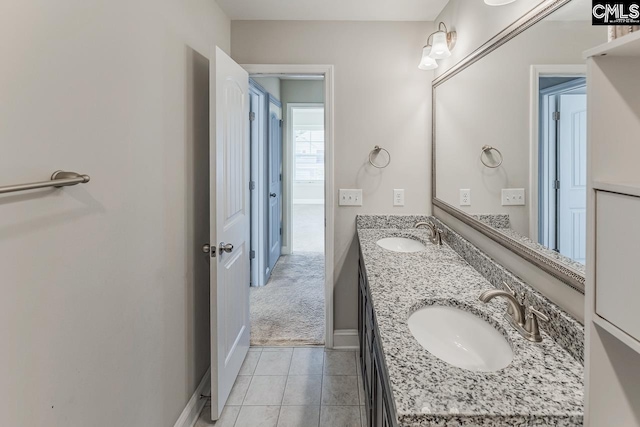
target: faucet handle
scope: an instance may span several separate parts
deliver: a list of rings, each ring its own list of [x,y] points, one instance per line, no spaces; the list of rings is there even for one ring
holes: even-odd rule
[[[526,338],[534,342],[538,342],[542,341],[542,337],[539,328],[538,319],[545,321],[549,321],[549,317],[532,307],[534,306],[529,306],[527,312],[525,324],[524,329],[527,334]]]
[[[545,321],[546,322],[550,321],[549,317],[543,313],[537,310],[532,306],[528,306],[528,316],[534,316],[541,320]]]
[[[516,296],[516,293],[512,287],[505,281],[503,281],[503,284],[510,293],[514,296]]]

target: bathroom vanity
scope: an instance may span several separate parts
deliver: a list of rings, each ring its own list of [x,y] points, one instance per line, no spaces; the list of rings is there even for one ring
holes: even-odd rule
[[[359,315],[360,365],[367,409],[367,426],[421,426],[444,425],[503,426],[581,426],[583,421],[583,369],[582,362],[584,331],[581,324],[529,286],[523,283],[437,219],[414,216],[358,216],[357,231],[360,247],[359,284]],[[497,331],[508,345],[511,360],[506,367],[497,370],[481,365],[474,370],[460,368],[435,356],[421,345],[410,329],[408,318],[421,308],[434,306],[455,308],[473,316],[480,322]],[[532,306],[550,319],[540,323],[543,341],[537,343],[526,340],[505,318],[506,304],[501,300],[495,299],[485,304],[477,297],[487,289],[503,289],[506,281],[524,301],[527,307]],[[388,249],[377,243],[390,236],[408,239],[421,243],[423,250]],[[429,231],[413,227],[419,221],[433,221],[442,232],[443,244],[437,245],[429,241]],[[433,322],[422,327],[441,329],[447,324]]]

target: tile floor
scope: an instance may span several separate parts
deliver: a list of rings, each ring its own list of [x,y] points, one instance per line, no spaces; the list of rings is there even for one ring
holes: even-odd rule
[[[220,419],[216,422],[210,421],[210,403],[204,408],[195,427],[217,426],[216,427],[365,427],[364,399],[357,352],[353,351],[333,351],[322,348],[288,347],[252,347],[245,360]]]

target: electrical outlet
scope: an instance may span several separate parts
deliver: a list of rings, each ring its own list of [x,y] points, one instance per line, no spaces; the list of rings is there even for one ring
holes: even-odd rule
[[[471,204],[471,190],[469,189],[460,189],[460,203],[459,201],[460,206],[470,206]]]
[[[502,206],[521,206],[525,205],[525,188],[514,188],[512,189],[502,189]]]
[[[396,206],[404,206],[405,202],[405,198],[404,189],[394,189],[393,192],[393,205]]]
[[[362,206],[362,202],[363,198],[362,193],[362,189],[339,189],[339,206]]]

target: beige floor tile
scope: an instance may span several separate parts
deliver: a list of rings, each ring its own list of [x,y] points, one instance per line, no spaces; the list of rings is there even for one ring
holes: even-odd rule
[[[289,376],[287,382],[282,403],[284,405],[308,405],[319,406],[321,401],[322,381],[322,375],[316,375],[314,376]]]
[[[278,427],[318,427],[319,425],[320,406],[282,406],[280,412]]]
[[[357,375],[356,370],[355,352],[351,351],[326,351],[324,359],[324,375]]]
[[[248,352],[243,363],[239,372],[239,375],[253,375],[261,355],[261,352]]]
[[[251,381],[244,399],[243,405],[265,406],[276,405],[281,405],[287,378],[286,376],[254,376]]]
[[[241,406],[225,406],[222,412],[220,419],[215,422],[211,420],[210,414],[211,406],[207,405],[200,414],[199,418],[196,423],[194,427],[207,427],[211,426],[222,427],[234,427],[237,418],[240,411]]]
[[[323,378],[321,404],[324,405],[335,405],[340,406],[355,405],[359,405],[358,386],[357,384],[358,376],[324,376]]]
[[[243,406],[241,409],[236,422],[235,427],[276,427],[277,425],[280,408],[279,406]]]
[[[293,347],[287,347],[269,346],[263,346],[265,347],[261,347],[263,352],[278,351],[284,352],[293,353],[294,349]]]
[[[320,421],[320,425],[323,427],[361,427],[361,419],[359,406],[324,406],[321,408]]]
[[[286,351],[264,351],[260,354],[260,358],[254,373],[254,375],[286,375],[289,373],[289,369],[293,352],[290,352]]]
[[[359,403],[361,405],[365,405],[366,401],[365,400],[365,395],[362,377],[358,377],[357,380],[358,385]]]
[[[294,350],[289,372],[289,375],[322,375],[323,371],[324,353],[324,348],[296,348]]]
[[[252,377],[248,376],[238,376],[231,391],[226,404],[232,406],[238,405],[242,405],[245,396],[249,386]]]

